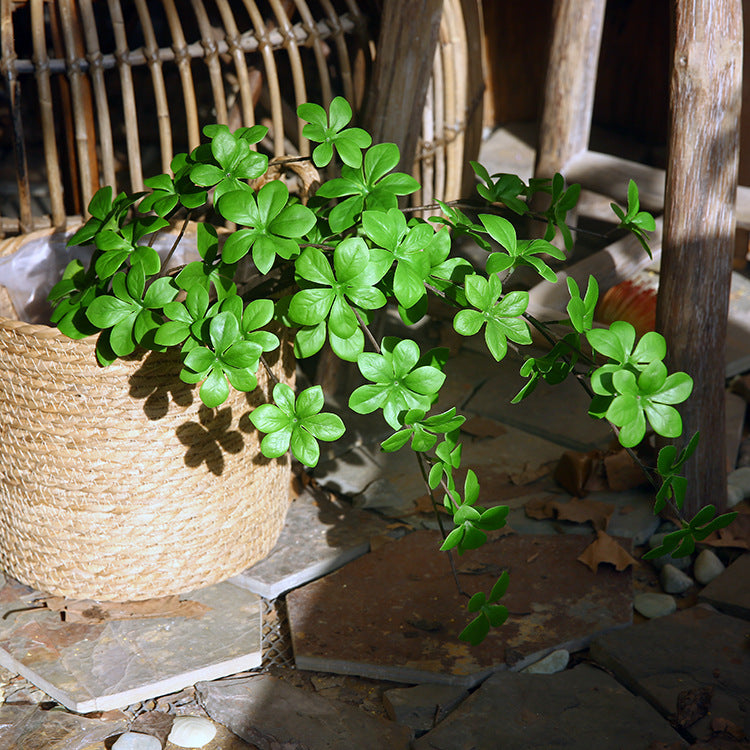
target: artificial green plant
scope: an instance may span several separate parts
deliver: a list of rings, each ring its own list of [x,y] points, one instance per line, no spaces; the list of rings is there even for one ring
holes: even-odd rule
[[[652,431],[667,438],[680,437],[683,423],[675,406],[689,397],[693,384],[686,372],[667,373],[664,337],[652,331],[638,340],[631,324],[619,320],[604,329],[593,325],[599,287],[591,277],[584,293],[568,278],[567,333],[560,337],[527,312],[529,293],[503,290],[503,282],[516,267],[528,266],[549,282],[557,279],[548,258],[565,259],[565,253],[550,242],[559,230],[567,252],[574,244],[565,217],[576,204],[581,186],[566,186],[562,176],[526,183],[513,174],[490,175],[482,165],[471,163],[480,183],[471,216],[458,204],[436,203],[441,215],[423,221],[399,208],[399,199],[420,189],[414,177],[394,171],[401,154],[394,143],[373,144],[365,130],[349,126],[353,114],[346,100],[336,97],[327,111],[313,103],[298,108],[306,137],[317,144],[310,159],[317,168],[327,167],[337,153],[342,163],[338,177],[323,182],[305,205],[277,179],[255,190],[250,183],[266,175],[269,159],[255,149],[267,130],[258,126],[231,131],[220,124],[204,128],[208,141],[171,161],[172,172],[146,180],[147,192],[114,196],[109,186],[97,191],[89,206],[90,219],[69,239],[72,245],[93,243],[96,248],[89,266],[73,260],[49,296],[55,307],[52,322],[73,339],[99,333],[96,354],[102,366],[142,348],[159,351],[177,347],[182,355],[181,380],[199,385],[200,398],[211,409],[225,402],[231,388],[252,392],[267,355],[280,347],[279,326],[286,326],[299,359],[315,356],[327,342],[337,357],[356,364],[366,383],[352,391],[348,407],[361,415],[379,411],[393,432],[382,444],[382,450],[414,449],[434,503],[437,492],[453,520],[440,549],[461,553],[482,546],[489,532],[504,526],[509,508],[479,506],[480,486],[471,469],[460,486],[455,477],[461,465],[460,429],[464,419],[454,408],[434,414],[448,356],[446,349],[423,351],[410,337],[375,338],[370,327],[375,313],[394,304],[407,327],[425,317],[430,294],[456,309],[452,327],[463,336],[482,334],[490,355],[499,362],[511,347],[532,344],[532,327],[551,342],[545,356],[527,358],[520,371],[528,380],[513,402],[527,398],[541,379],[554,384],[574,374],[591,394],[590,416],[610,421],[622,446],[632,450]],[[263,435],[261,452],[271,458],[288,452],[310,468],[320,460],[319,442],[340,439],[346,428],[338,415],[325,412],[322,388],[316,385],[296,393],[287,385],[278,382],[249,419]],[[679,455],[672,445],[662,448],[655,467],[643,467],[657,488],[655,513],[669,505],[682,526],[646,557],[690,554],[696,542],[729,523],[734,514],[720,515],[709,504],[690,520],[680,515],[687,485],[679,470],[695,449],[697,434]],[[468,611],[474,616],[459,637],[475,645],[508,617],[501,601],[510,580],[505,571],[487,595],[480,591],[469,598]],[[197,248],[201,258],[171,275],[152,245],[156,233],[181,220],[174,251],[191,219],[197,219]],[[653,216],[640,210],[636,185],[630,182],[627,211],[613,204],[619,228],[633,232],[648,252],[646,233],[654,228]],[[487,252],[484,273],[452,253],[453,237],[466,236]],[[543,238],[520,239],[509,216],[542,218],[548,228]],[[249,263],[265,281],[249,296],[238,293],[237,273]],[[541,215],[532,214],[529,199],[537,192],[548,193],[549,208]],[[226,222],[235,226],[222,245],[215,224]]]

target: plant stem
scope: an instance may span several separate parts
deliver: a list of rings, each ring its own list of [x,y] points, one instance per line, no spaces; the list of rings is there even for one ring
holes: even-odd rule
[[[162,268],[159,274],[159,277],[166,275],[168,269],[168,265],[178,246],[184,235],[190,220],[191,212],[188,211],[184,220],[178,236],[170,249],[162,265]]]
[[[351,308],[355,315],[364,333],[377,353],[382,354],[381,349],[377,341],[370,331],[362,318],[356,308],[353,307]]]
[[[266,372],[270,379],[273,381],[274,385],[280,382],[266,361],[265,357],[261,356],[260,361],[263,365]]]
[[[424,464],[424,453],[416,451],[415,453],[421,473],[429,494],[433,508],[443,540],[447,539],[447,536],[439,510],[432,489],[429,485],[427,473]],[[460,583],[453,555],[453,550],[447,550],[452,575],[458,592],[465,597],[470,598],[469,594],[463,590]]]

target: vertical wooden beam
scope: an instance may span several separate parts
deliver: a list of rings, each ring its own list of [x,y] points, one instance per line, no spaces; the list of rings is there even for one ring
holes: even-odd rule
[[[680,409],[684,422],[683,445],[697,429],[702,434],[697,452],[686,467],[689,487],[685,505],[685,515],[692,516],[702,504],[712,503],[721,508],[726,506],[725,422],[724,385],[726,327],[734,240],[742,74],[742,0],[676,0],[674,7],[675,48],[671,76],[669,158],[666,180],[665,219],[660,287],[657,309],[657,327],[667,338],[669,371],[684,370],[695,379],[694,395]]]
[[[552,35],[545,87],[544,101],[540,124],[535,176],[548,178],[561,171],[572,158],[588,149],[599,55],[606,5],[606,0],[555,0],[553,8]]]
[[[444,0],[384,0],[373,78],[366,105],[363,126],[369,130],[375,142],[394,142],[400,147],[401,157],[398,169],[411,175],[420,132],[427,88],[431,76]]]

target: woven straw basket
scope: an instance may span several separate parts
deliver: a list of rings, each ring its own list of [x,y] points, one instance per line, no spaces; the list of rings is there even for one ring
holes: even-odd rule
[[[39,590],[72,598],[104,600],[137,600],[184,592],[226,579],[262,558],[273,548],[282,527],[289,500],[290,468],[288,459],[269,460],[260,455],[257,435],[246,416],[259,397],[233,391],[226,403],[214,411],[202,405],[195,389],[180,382],[177,355],[141,355],[100,369],[94,357],[95,338],[72,341],[53,328],[0,317],[0,562],[10,575]],[[12,253],[29,239],[47,233],[43,231],[0,243],[0,255]],[[293,382],[292,356],[272,367],[278,379]],[[259,372],[260,388],[267,393],[268,383]],[[0,314],[9,315],[8,305],[0,302]]]

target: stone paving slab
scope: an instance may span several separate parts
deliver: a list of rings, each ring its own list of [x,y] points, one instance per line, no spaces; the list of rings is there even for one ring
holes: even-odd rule
[[[489,590],[505,567],[510,570],[510,586],[503,600],[511,614],[505,625],[494,630],[478,648],[458,640],[458,635],[468,621],[465,610],[466,599],[457,592],[446,553],[439,553],[440,533],[420,530],[353,561],[340,570],[287,595],[287,607],[297,667],[409,683],[427,682],[472,686],[497,669],[520,669],[558,648],[573,650],[585,647],[594,635],[632,622],[632,578],[629,571],[619,572],[603,564],[596,575],[576,559],[591,541],[591,536],[503,536],[456,560],[460,581],[469,593]]]
[[[495,363],[495,372],[464,405],[465,411],[482,415],[556,443],[569,449],[586,452],[606,445],[612,440],[612,433],[606,421],[593,419],[587,413],[591,400],[575,379],[570,378],[559,385],[551,386],[542,381],[531,395],[520,403],[512,405],[511,401],[528,380],[520,376],[519,371],[523,359],[510,353],[499,363]]]
[[[271,553],[259,563],[229,579],[230,583],[271,599],[330,572],[369,551],[371,536],[386,533],[387,523],[372,513],[354,508],[346,501],[333,499],[325,493],[305,492],[290,505],[280,538]]]
[[[123,732],[127,729],[128,719],[122,712],[111,712],[112,716],[107,715],[100,718],[89,718],[57,710],[45,710],[38,705],[18,704],[7,704],[0,706],[0,748],[7,750],[81,750],[92,747],[103,748],[105,739]]]
[[[205,604],[210,610],[200,618],[156,618],[112,621],[94,624],[61,622],[59,614],[45,609],[18,611],[33,607],[33,600],[44,596],[9,579],[0,591],[0,664],[13,672],[20,674],[68,709],[81,713],[121,708],[136,702],[177,691],[200,680],[213,679],[261,666],[261,610],[259,597],[227,583],[218,584],[188,594],[184,597]]]
[[[680,736],[646,701],[633,695],[607,674],[583,663],[573,669],[553,675],[533,675],[507,672],[494,674],[482,684],[480,688],[435,728],[414,743],[415,750],[471,750],[475,748],[501,748],[505,750],[528,750],[532,748],[558,748],[610,750],[644,750],[653,742],[680,743]]]
[[[201,702],[209,716],[260,750],[363,750],[408,750],[412,731],[390,721],[373,716],[355,707],[308,692],[269,675],[257,675],[195,685]]]
[[[685,727],[695,739],[704,739],[711,736],[711,719],[726,719],[744,728],[745,733],[750,735],[750,652],[747,641],[749,629],[746,621],[723,614],[703,605],[680,611],[624,630],[605,634],[595,639],[590,650],[591,657],[614,675],[626,687],[645,698],[665,716],[687,716],[690,704],[707,699],[707,714],[696,721],[689,719],[690,725]],[[700,691],[704,691],[707,696],[701,700]]]
[[[428,494],[415,458],[409,448],[391,454],[382,452],[377,444],[357,447],[334,460],[319,465],[313,474],[322,487],[353,497],[354,506],[375,509],[387,514],[402,516],[413,512],[419,500]],[[560,458],[561,446],[547,440],[509,426],[499,425],[501,434],[479,439],[466,435],[463,441],[463,471],[458,474],[457,482],[469,467],[475,471],[482,486],[483,501],[491,505],[494,490],[510,483],[525,484],[547,472],[550,466]]]
[[[699,595],[699,599],[712,605],[724,613],[750,621],[750,553],[745,553],[733,563],[720,575],[705,587]]]

